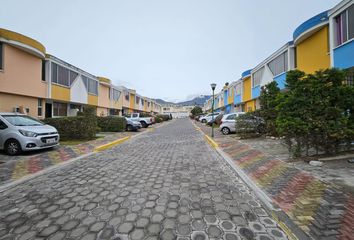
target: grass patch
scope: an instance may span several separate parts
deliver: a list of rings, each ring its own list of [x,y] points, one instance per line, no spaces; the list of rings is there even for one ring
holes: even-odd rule
[[[79,140],[75,139],[71,140],[61,140],[60,143],[61,145],[65,145],[69,146],[81,144],[86,142],[102,138],[104,138],[104,136],[97,136],[89,140]]]

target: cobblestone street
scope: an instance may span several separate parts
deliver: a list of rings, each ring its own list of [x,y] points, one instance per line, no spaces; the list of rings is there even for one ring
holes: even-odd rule
[[[196,130],[190,120],[184,119],[171,122],[151,132],[147,132],[111,149],[95,154],[16,186],[0,195],[0,239],[146,239],[228,239],[287,239],[285,235],[265,210],[255,195],[218,154],[205,141],[202,133]]]

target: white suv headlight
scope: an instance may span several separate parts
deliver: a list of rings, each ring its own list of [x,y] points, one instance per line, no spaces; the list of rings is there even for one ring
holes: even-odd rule
[[[30,137],[36,137],[39,135],[37,133],[25,130],[19,130],[19,131],[23,136]]]

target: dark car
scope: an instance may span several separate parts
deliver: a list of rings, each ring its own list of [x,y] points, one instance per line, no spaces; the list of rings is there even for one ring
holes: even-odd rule
[[[128,131],[136,131],[140,129],[141,127],[142,129],[142,126],[140,122],[134,121],[127,118],[125,119],[127,120],[126,129]]]
[[[209,121],[208,120],[207,125],[212,126],[213,122],[215,126],[216,125],[222,124],[221,123],[221,121],[224,115],[222,112],[221,114],[220,114]]]

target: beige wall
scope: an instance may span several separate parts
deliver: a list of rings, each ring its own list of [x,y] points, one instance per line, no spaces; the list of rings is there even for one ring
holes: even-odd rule
[[[41,59],[7,44],[4,44],[4,62],[3,64],[4,68],[0,72],[0,92],[4,92],[36,97],[45,98],[47,90],[47,84],[41,81],[42,61]]]
[[[46,101],[42,100],[42,116],[40,117],[37,115],[38,111],[38,98],[10,94],[2,93],[0,91],[0,112],[14,112],[14,108],[17,107],[29,108],[29,115],[36,118],[44,118],[45,114],[45,102]]]
[[[109,93],[110,89],[109,87],[102,84],[99,84],[99,96],[98,103],[100,107],[110,108],[110,104]]]
[[[108,108],[98,107],[97,108],[97,116],[108,116],[109,111]]]

